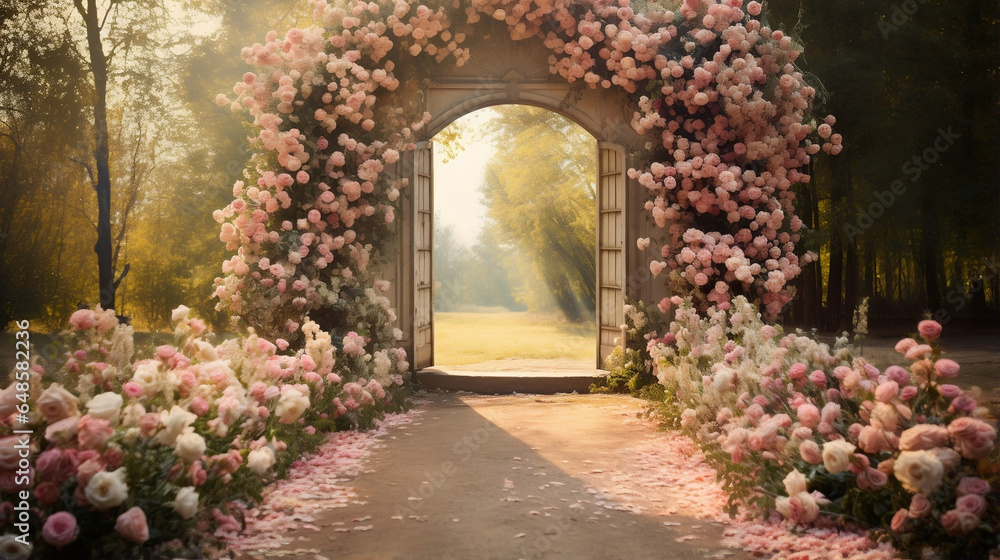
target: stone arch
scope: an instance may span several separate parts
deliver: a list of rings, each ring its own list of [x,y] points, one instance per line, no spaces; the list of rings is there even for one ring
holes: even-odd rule
[[[635,246],[627,241],[649,236],[654,227],[642,207],[644,200],[638,185],[625,174],[628,168],[635,167],[645,141],[630,126],[633,108],[627,95],[619,88],[590,88],[580,82],[572,84],[550,73],[547,60],[551,53],[538,38],[514,40],[504,24],[494,22],[485,26],[488,32],[466,41],[472,56],[463,66],[433,65],[420,81],[416,96],[431,117],[417,149],[403,156],[394,172],[410,181],[396,224],[400,253],[384,273],[396,288],[390,294],[404,338],[402,343],[417,371],[433,364],[432,276],[433,214],[433,171],[430,139],[453,121],[476,110],[497,105],[514,104],[529,105],[553,111],[577,123],[597,140],[598,179],[596,219],[597,229],[597,367],[603,369],[603,358],[612,351],[623,321],[623,298],[650,300],[663,290],[650,281],[649,271]]]

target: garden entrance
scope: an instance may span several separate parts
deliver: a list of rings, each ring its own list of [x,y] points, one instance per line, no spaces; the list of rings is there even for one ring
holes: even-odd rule
[[[550,74],[547,61],[550,52],[536,40],[515,41],[501,24],[491,32],[470,41],[471,59],[461,67],[434,66],[414,96],[432,117],[416,150],[404,154],[395,170],[410,183],[397,223],[398,254],[385,276],[396,286],[390,294],[404,338],[403,343],[416,371],[434,365],[433,276],[433,192],[434,188],[433,143],[429,139],[455,120],[478,109],[505,104],[531,105],[553,111],[577,123],[597,139],[596,229],[597,367],[602,369],[605,357],[612,351],[624,320],[624,298],[651,300],[654,295],[642,292],[654,289],[636,249],[625,241],[650,235],[652,227],[642,209],[643,199],[626,174],[640,150],[640,138],[630,126],[631,114],[626,96],[620,91],[578,87]]]

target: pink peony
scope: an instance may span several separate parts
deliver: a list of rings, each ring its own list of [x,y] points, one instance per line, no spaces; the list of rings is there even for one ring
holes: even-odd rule
[[[917,387],[911,386],[906,386],[901,389],[900,396],[900,400],[907,401],[913,398],[919,391]]]
[[[118,516],[115,526],[115,531],[122,535],[126,540],[141,544],[149,539],[149,531],[146,516],[144,512],[141,508],[134,506]]]
[[[942,331],[942,326],[937,321],[931,320],[923,320],[918,323],[918,332],[927,342],[931,342],[937,339],[940,335]]]
[[[814,405],[809,402],[798,407],[797,412],[797,418],[802,425],[808,428],[815,428],[819,423],[821,418],[819,409]]]
[[[49,544],[57,548],[65,546],[71,543],[77,538],[78,530],[76,519],[71,513],[64,511],[60,511],[49,516],[46,520],[42,529],[42,538]]]

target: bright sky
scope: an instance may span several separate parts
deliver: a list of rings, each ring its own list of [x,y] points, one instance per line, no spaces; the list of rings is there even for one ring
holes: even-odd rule
[[[443,160],[443,150],[435,150],[434,173],[434,202],[435,212],[440,218],[440,225],[454,225],[456,241],[470,247],[476,243],[487,209],[481,203],[481,196],[479,189],[483,182],[485,167],[496,150],[487,139],[478,138],[475,132],[476,125],[489,119],[492,113],[492,109],[484,109],[464,116],[456,121],[466,125],[470,133],[459,139],[465,149],[447,164]]]

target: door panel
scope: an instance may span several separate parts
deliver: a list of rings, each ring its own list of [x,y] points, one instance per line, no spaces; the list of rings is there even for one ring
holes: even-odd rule
[[[597,368],[604,369],[604,360],[616,348],[615,339],[621,337],[621,326],[624,322],[625,254],[625,200],[626,174],[623,148],[619,145],[600,141],[598,145],[597,242],[597,274],[598,294],[597,309],[598,345]]]
[[[415,371],[431,366],[434,362],[433,341],[433,202],[432,191],[433,163],[432,142],[419,143],[414,154],[413,178],[414,226],[414,354],[413,359]]]

